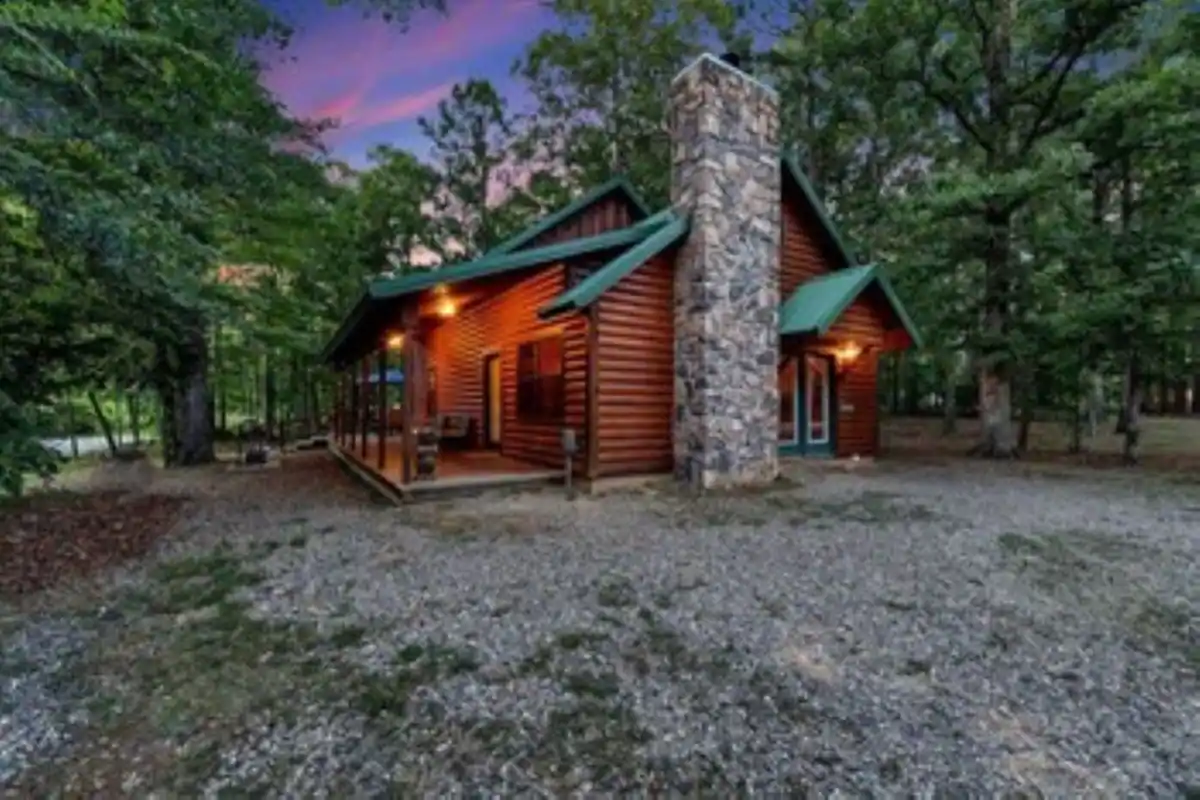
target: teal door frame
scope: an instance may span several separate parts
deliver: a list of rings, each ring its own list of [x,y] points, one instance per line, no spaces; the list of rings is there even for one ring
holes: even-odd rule
[[[795,438],[791,441],[780,440],[779,449],[780,455],[796,455],[810,457],[831,457],[836,451],[836,427],[837,393],[835,360],[831,356],[821,353],[803,351],[797,356],[788,357],[796,361],[795,382],[793,389],[793,418],[795,422]],[[821,359],[826,364],[826,381],[827,393],[825,407],[825,435],[822,440],[813,441],[810,429],[808,394],[809,382],[809,358]]]

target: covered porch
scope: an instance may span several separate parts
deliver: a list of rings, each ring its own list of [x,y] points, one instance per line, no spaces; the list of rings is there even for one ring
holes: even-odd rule
[[[801,284],[780,307],[779,412],[779,453],[786,456],[849,457],[872,454],[878,450],[877,369],[880,354],[904,350],[920,342],[919,334],[883,271],[876,265],[861,265],[821,276]]]
[[[574,404],[568,377],[571,324],[543,322],[536,314],[539,305],[562,290],[563,267],[488,275],[462,275],[454,282],[456,268],[406,277],[374,287],[374,295],[350,316],[327,361],[340,373],[332,447],[347,465],[402,498],[460,489],[559,481],[567,467],[562,443],[564,427],[583,434],[583,414]]]
[[[403,473],[403,438],[370,433],[363,439],[343,444],[335,442],[330,445],[336,456],[356,472],[379,483],[386,493],[400,499],[413,499],[436,496],[462,490],[497,488],[552,483],[562,480],[563,471],[549,469],[500,454],[494,450],[476,449],[440,451],[435,456],[436,461],[432,476],[405,481]]]

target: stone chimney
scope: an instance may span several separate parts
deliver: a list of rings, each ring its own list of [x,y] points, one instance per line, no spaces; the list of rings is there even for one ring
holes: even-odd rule
[[[672,204],[692,217],[690,232],[677,257],[675,284],[675,404],[674,449],[676,477],[700,489],[774,481],[778,473],[778,308],[780,302],[778,280],[781,233],[781,164],[778,94],[724,59],[705,54],[681,72],[672,82],[669,102],[672,143]]]

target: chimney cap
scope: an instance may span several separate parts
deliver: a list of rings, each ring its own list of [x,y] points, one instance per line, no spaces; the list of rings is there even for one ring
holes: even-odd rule
[[[731,51],[723,53],[720,57],[720,60],[733,67],[740,69],[742,65],[742,56],[736,52]]]

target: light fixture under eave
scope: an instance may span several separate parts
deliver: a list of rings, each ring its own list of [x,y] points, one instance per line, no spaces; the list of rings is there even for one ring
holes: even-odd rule
[[[436,311],[439,316],[446,318],[454,316],[457,310],[456,304],[449,296],[443,296],[437,303]]]
[[[400,350],[403,346],[405,337],[403,333],[396,333],[388,336],[386,340],[386,347],[390,350]]]
[[[862,352],[862,348],[856,343],[850,342],[834,350],[833,354],[838,368],[842,370],[847,368],[856,361]]]

